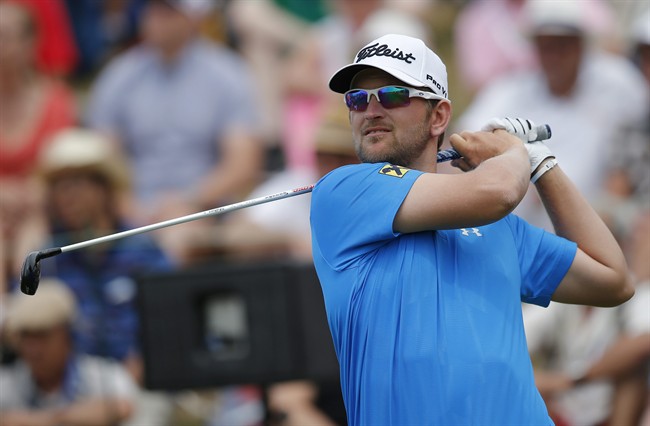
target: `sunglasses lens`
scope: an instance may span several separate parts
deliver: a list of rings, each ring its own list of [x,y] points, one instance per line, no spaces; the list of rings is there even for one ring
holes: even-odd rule
[[[365,111],[368,105],[368,93],[363,90],[355,90],[357,91],[352,91],[345,94],[345,100],[346,104],[350,110],[359,111]]]
[[[345,100],[346,104],[351,111],[365,111],[368,106],[369,93],[376,94],[382,106],[387,109],[405,106],[409,106],[410,102],[409,90],[407,88],[395,86],[387,86],[380,89],[377,89],[369,91],[359,89],[350,91],[345,94]]]
[[[379,90],[378,94],[380,102],[384,108],[393,108],[410,105],[410,100],[409,93],[408,89],[401,87],[389,86],[383,88]]]

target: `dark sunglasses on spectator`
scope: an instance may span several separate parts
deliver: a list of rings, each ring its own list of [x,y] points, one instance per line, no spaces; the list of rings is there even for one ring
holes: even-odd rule
[[[383,107],[388,109],[406,106],[410,104],[410,97],[418,97],[430,100],[437,99],[442,99],[442,97],[433,93],[413,88],[392,85],[383,87],[376,89],[354,89],[347,91],[344,95],[345,102],[350,111],[365,111],[370,101],[371,95],[375,96]]]

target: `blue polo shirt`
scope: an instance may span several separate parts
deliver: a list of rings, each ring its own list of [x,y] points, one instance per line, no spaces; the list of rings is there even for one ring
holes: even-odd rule
[[[576,244],[529,225],[513,214],[490,225],[473,228],[400,234],[393,231],[394,218],[413,183],[423,173],[385,164],[359,164],[337,169],[319,181],[312,193],[311,219],[314,261],[324,295],[328,320],[339,362],[343,395],[350,425],[552,425],[546,407],[535,386],[522,320],[521,301],[547,306],[555,289],[570,267],[576,252]]]

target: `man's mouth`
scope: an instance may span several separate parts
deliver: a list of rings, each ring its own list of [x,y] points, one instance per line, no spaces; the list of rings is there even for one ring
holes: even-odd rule
[[[363,135],[366,136],[370,136],[379,135],[391,132],[388,128],[382,127],[369,127],[363,131]]]

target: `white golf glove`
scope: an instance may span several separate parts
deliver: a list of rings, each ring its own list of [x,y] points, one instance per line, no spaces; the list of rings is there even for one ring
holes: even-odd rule
[[[494,118],[488,121],[481,129],[483,131],[492,131],[500,129],[504,130],[518,137],[523,143],[528,152],[531,169],[531,182],[535,183],[545,172],[549,170],[557,164],[555,157],[547,146],[541,141],[536,141],[538,136],[537,126],[531,121],[526,119],[505,117],[506,118]],[[537,173],[533,174],[543,162],[550,158],[553,160],[547,162]]]

